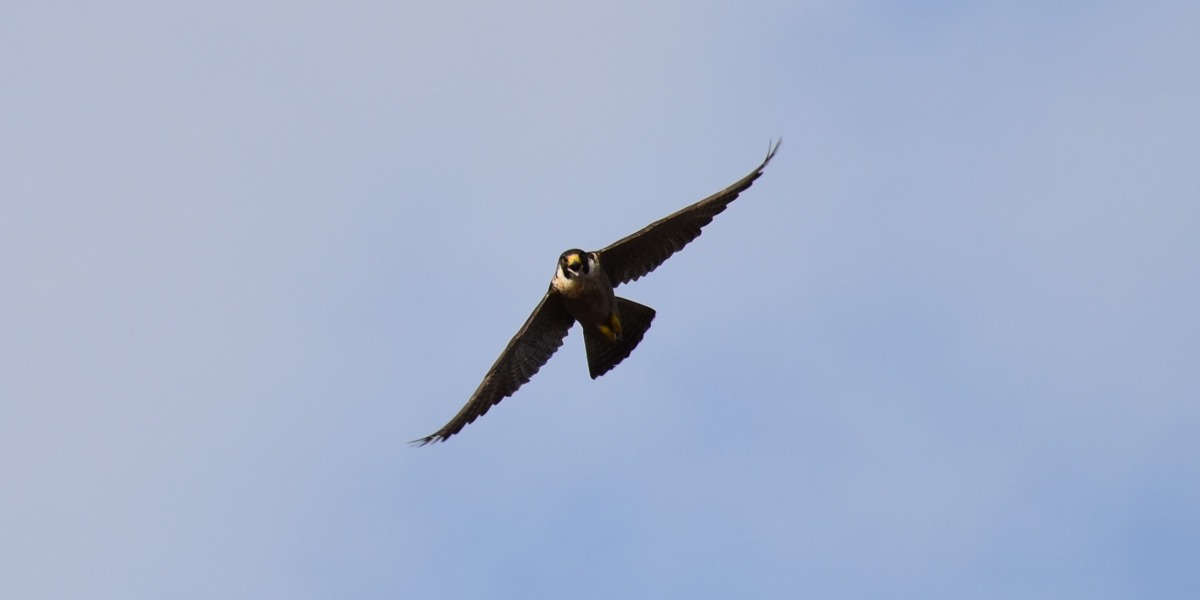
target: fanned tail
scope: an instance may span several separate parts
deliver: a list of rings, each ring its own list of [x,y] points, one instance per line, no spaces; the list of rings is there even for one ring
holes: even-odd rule
[[[654,309],[617,296],[616,300],[621,323],[622,335],[616,342],[611,342],[599,332],[589,327],[584,327],[584,337],[591,379],[595,379],[608,372],[628,356],[640,342],[656,314]]]

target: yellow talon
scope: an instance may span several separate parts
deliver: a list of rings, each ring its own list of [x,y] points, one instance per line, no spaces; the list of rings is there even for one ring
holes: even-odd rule
[[[609,341],[614,343],[621,337],[621,325],[620,320],[617,314],[614,313],[610,315],[608,324],[601,324],[597,325],[597,328],[604,337]]]

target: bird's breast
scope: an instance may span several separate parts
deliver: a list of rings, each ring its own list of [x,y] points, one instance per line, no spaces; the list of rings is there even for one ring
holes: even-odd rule
[[[595,275],[590,275],[571,278],[557,277],[553,280],[552,284],[557,292],[568,298],[576,299],[594,297],[603,297],[612,293],[611,285],[607,285],[607,280]]]

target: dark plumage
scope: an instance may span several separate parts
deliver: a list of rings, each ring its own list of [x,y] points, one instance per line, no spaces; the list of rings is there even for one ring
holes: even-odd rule
[[[759,178],[779,147],[776,141],[759,167],[740,180],[721,191],[653,223],[597,252],[569,250],[560,257],[555,277],[542,300],[487,373],[479,386],[463,408],[437,432],[413,442],[420,445],[448,439],[531,379],[559,348],[572,325],[579,320],[583,327],[590,374],[594,380],[627,358],[642,339],[655,315],[654,309],[614,295],[613,288],[647,275],[701,234],[701,229]]]

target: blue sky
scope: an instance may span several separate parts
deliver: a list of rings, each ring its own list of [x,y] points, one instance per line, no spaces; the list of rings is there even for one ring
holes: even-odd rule
[[[1190,2],[914,3],[739,2],[735,3],[150,3],[74,6],[23,2],[0,9],[0,549],[0,598],[879,598],[1193,598],[1200,594],[1200,168],[1200,6]],[[744,176],[779,135],[786,141],[764,177],[684,252],[621,293],[660,311],[641,348],[610,375],[589,381],[579,331],[530,384],[445,445],[408,447],[452,417],[542,294],[562,249],[601,247]]]

